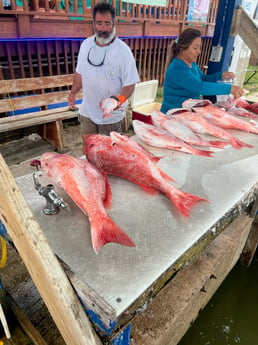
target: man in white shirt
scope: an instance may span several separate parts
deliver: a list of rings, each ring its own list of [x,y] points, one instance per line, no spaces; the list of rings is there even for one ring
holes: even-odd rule
[[[128,45],[115,35],[115,10],[109,3],[97,3],[93,10],[93,23],[95,35],[84,40],[80,48],[73,84],[68,101],[71,107],[75,106],[76,95],[82,87],[83,91],[83,100],[79,110],[82,135],[84,142],[90,134],[97,133],[108,134],[112,131],[122,132],[122,123],[126,113],[128,99],[134,91],[136,82],[139,82],[139,76],[133,55]],[[118,106],[115,110],[111,112],[112,116],[103,118],[103,111],[100,107],[100,104],[104,99],[114,97],[118,102]]]

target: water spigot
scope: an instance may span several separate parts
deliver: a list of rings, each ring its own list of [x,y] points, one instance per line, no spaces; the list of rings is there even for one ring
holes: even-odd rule
[[[49,184],[45,186],[42,186],[39,182],[37,173],[33,173],[33,177],[35,189],[39,192],[39,194],[46,198],[46,205],[44,209],[43,210],[44,213],[48,215],[53,215],[59,212],[60,208],[65,210],[66,211],[71,214],[71,211],[69,206],[62,198],[57,195],[52,184]]]

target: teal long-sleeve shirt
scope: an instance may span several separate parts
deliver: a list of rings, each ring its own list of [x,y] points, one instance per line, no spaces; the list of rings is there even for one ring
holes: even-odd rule
[[[215,83],[221,78],[222,72],[220,72],[213,74],[207,75],[202,72],[196,63],[192,63],[192,67],[190,67],[183,61],[174,57],[166,72],[163,93],[163,102],[160,110],[164,113],[173,108],[181,108],[184,101],[191,98],[194,99],[198,99],[202,96],[215,95],[222,95],[229,94],[231,89],[231,84],[227,83]]]

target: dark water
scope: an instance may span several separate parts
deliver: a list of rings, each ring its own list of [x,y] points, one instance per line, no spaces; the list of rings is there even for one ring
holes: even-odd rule
[[[181,341],[178,345],[233,345],[237,344],[246,345],[258,345],[258,253],[256,250],[256,254],[251,265],[247,268],[238,263],[229,274],[210,301]]]

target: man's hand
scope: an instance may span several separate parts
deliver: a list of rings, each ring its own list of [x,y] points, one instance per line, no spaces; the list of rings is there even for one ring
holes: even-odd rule
[[[115,99],[118,103],[118,104],[116,108],[116,109],[120,108],[122,104],[126,101],[126,96],[122,95],[118,95],[120,96],[111,96],[111,98]]]
[[[78,108],[75,106],[76,102],[76,94],[81,90],[82,86],[82,78],[80,74],[76,72],[75,71],[73,78],[73,84],[70,93],[68,97],[68,102],[70,109],[75,110]]]
[[[68,99],[69,109],[74,110],[79,109],[75,106],[76,102],[76,95],[74,93],[70,92]]]

